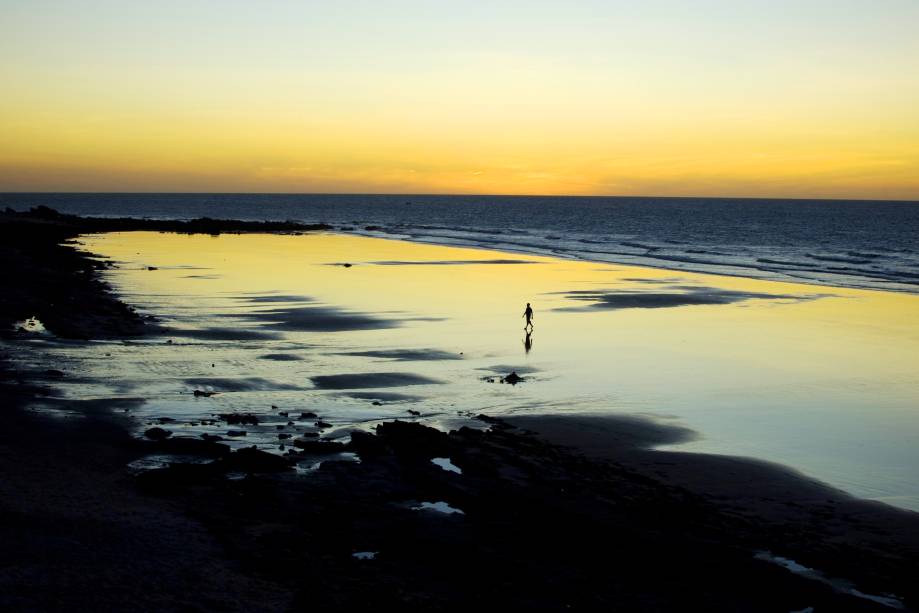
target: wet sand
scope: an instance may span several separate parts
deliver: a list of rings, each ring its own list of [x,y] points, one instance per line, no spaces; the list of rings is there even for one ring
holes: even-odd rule
[[[389,420],[375,427],[353,430],[341,448],[311,449],[307,457],[347,451],[362,461],[326,461],[305,477],[291,468],[301,460],[211,441],[139,440],[127,433],[139,425],[124,415],[135,407],[128,396],[109,402],[79,402],[55,393],[56,376],[41,370],[13,372],[17,359],[5,359],[0,399],[11,424],[0,430],[3,522],[0,606],[7,610],[343,610],[390,606],[397,610],[452,611],[484,606],[534,610],[655,610],[782,611],[801,610],[866,611],[916,607],[914,574],[919,565],[919,515],[859,500],[779,466],[732,457],[648,450],[649,446],[683,441],[695,434],[658,419],[588,415],[511,417],[509,423],[483,416],[448,434],[418,423]],[[126,468],[135,459],[180,448],[189,461],[134,474]],[[74,273],[60,283],[113,301],[92,274]],[[19,276],[4,279],[29,296],[29,281],[45,274],[23,257]],[[767,558],[770,554],[820,571],[798,574]],[[375,358],[400,361],[399,347],[377,347]],[[191,377],[193,385],[221,386],[220,377]],[[6,351],[34,350],[13,334]],[[348,393],[348,380],[333,379],[330,394]],[[92,338],[101,333],[90,325],[77,333]],[[50,322],[60,307],[43,304]],[[266,359],[268,366],[305,361]],[[444,470],[441,458],[461,472]]]
[[[667,419],[701,433],[698,438],[677,444],[681,450],[755,457],[791,466],[853,494],[919,510],[919,475],[910,468],[918,464],[919,404],[919,296],[699,275],[535,257],[508,265],[499,253],[326,233],[305,236],[252,234],[212,237],[136,232],[82,236],[81,247],[119,263],[102,274],[140,313],[157,317],[164,332],[131,345],[109,344],[86,348],[45,346],[47,353],[77,369],[61,386],[74,397],[111,395],[109,380],[131,384],[123,393],[146,398],[138,417],[173,417],[175,435],[225,435],[224,424],[200,424],[212,413],[250,412],[262,421],[240,443],[277,451],[276,427],[288,424],[279,411],[312,410],[342,432],[418,411],[426,424],[447,428],[463,426],[466,412],[508,416],[533,414],[644,414]],[[525,302],[536,305],[535,332],[525,335],[521,315]],[[514,370],[527,380],[516,387],[497,383]],[[205,402],[191,394],[196,390],[214,394]],[[267,355],[285,355],[285,360],[262,359]],[[396,381],[413,385],[381,387]]]
[[[885,578],[896,574],[907,584],[909,575],[916,570],[914,557],[919,551],[919,514],[857,498],[784,466],[749,458],[670,451],[655,447],[695,437],[697,433],[673,425],[642,418],[583,416],[524,416],[513,418],[510,423],[585,457],[626,466],[636,473],[665,483],[677,485],[701,496],[724,512],[758,525],[758,529],[777,538],[771,552],[836,577],[870,576],[879,589]],[[869,551],[882,554],[868,562],[862,555]]]

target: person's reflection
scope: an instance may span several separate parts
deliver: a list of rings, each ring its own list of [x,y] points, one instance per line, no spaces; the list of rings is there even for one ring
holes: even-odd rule
[[[526,354],[529,354],[532,348],[533,344],[533,329],[528,329],[530,330],[525,330],[525,337],[523,341],[524,346]]]

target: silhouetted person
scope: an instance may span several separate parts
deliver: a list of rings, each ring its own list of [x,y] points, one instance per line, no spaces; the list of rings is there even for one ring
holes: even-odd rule
[[[528,330],[524,329],[526,330],[525,334],[525,338],[523,342],[526,354],[529,354],[532,348],[533,344],[532,333],[532,329]]]
[[[527,303],[526,308],[522,316],[526,319],[525,330],[528,326],[532,330],[533,325],[532,320],[534,315],[533,310],[530,304],[531,303]]]

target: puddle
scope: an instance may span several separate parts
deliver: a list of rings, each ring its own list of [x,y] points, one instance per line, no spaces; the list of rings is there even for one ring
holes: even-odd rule
[[[364,552],[356,552],[352,554],[352,557],[359,560],[373,560],[379,552],[366,551]]]
[[[838,592],[874,602],[893,609],[902,610],[904,606],[901,599],[892,594],[878,595],[866,594],[855,588],[852,583],[844,579],[829,577],[817,570],[802,565],[791,559],[773,555],[772,553],[763,551],[755,554],[754,558],[782,566],[794,574],[826,584]]]
[[[451,472],[462,475],[462,470],[451,462],[450,458],[432,458],[431,462],[446,471]]]
[[[299,474],[306,474],[314,472],[320,468],[324,464],[330,462],[345,462],[362,463],[359,457],[356,453],[350,452],[341,452],[325,459],[311,462],[299,462],[294,465],[295,472]]]
[[[302,463],[298,463],[294,465],[294,469],[297,474],[306,474],[311,473],[319,469],[323,463],[323,461],[317,461],[308,464]]]
[[[206,464],[212,460],[202,458],[198,456],[173,454],[150,454],[137,459],[131,462],[127,465],[128,469],[135,474],[151,470],[166,468],[173,464]]]
[[[60,419],[81,419],[85,418],[85,414],[79,411],[75,410],[54,407],[44,406],[35,406],[27,408],[28,411],[40,414],[44,416]]]
[[[38,334],[50,334],[41,321],[34,317],[28,319],[16,322],[13,324],[13,328],[19,331]]]
[[[465,514],[462,510],[452,507],[444,501],[440,501],[436,502],[423,502],[416,506],[411,507],[412,510],[429,511],[433,511],[449,515],[456,514],[464,515]]]

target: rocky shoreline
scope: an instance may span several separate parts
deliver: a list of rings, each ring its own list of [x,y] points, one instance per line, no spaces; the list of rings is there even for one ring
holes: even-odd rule
[[[0,510],[7,519],[0,526],[0,608],[13,611],[70,610],[304,610],[339,611],[385,607],[401,611],[458,611],[478,607],[536,610],[880,611],[914,609],[919,601],[919,515],[858,500],[780,467],[734,458],[646,450],[681,435],[677,430],[631,418],[522,418],[511,423],[479,415],[483,429],[463,428],[447,434],[414,422],[388,421],[371,433],[354,432],[347,446],[319,441],[296,452],[316,458],[317,467],[304,476],[282,457],[248,449],[233,452],[219,442],[161,435],[142,442],[127,435],[127,418],[102,401],[45,400],[63,405],[81,418],[53,421],[25,410],[43,390],[40,383],[6,368],[0,396],[9,424],[0,430]],[[0,215],[5,269],[1,277],[0,319],[7,351],[17,351],[14,323],[34,316],[60,338],[82,339],[132,336],[156,327],[113,296],[97,274],[104,264],[64,243],[84,232],[144,230],[179,232],[304,232],[327,227],[205,220],[177,222],[75,218],[47,210]],[[175,453],[200,459],[131,475],[126,465],[149,453]],[[336,460],[340,451],[350,451],[358,461]]]

